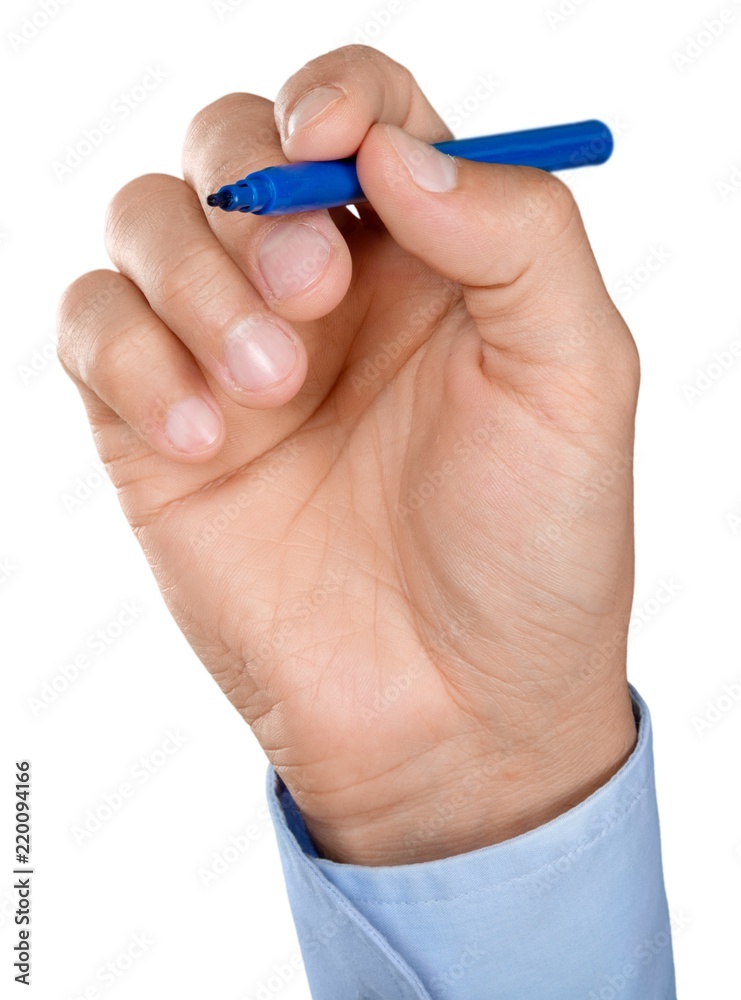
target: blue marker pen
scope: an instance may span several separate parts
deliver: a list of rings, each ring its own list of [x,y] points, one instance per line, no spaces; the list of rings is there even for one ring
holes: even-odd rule
[[[340,160],[302,162],[263,168],[232,184],[225,185],[207,198],[207,205],[229,211],[239,211],[262,215],[279,215],[334,207],[367,201],[358,181],[354,156]],[[603,163],[613,151],[613,137],[607,125],[595,119],[582,122],[467,139],[449,140],[434,144],[437,149],[450,155],[481,162],[523,165],[553,171]]]

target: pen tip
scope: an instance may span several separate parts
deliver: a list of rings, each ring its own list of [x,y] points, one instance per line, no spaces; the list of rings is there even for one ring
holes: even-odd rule
[[[227,209],[231,205],[233,198],[230,192],[226,191],[220,191],[208,196],[206,200],[208,206],[213,207],[219,207],[223,209]]]

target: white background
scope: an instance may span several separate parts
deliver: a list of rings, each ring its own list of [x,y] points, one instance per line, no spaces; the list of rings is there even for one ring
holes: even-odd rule
[[[600,117],[613,124],[617,150],[609,164],[569,175],[609,288],[633,330],[643,361],[636,458],[637,584],[628,670],[653,712],[667,895],[681,927],[674,942],[681,998],[737,996],[741,851],[739,779],[741,705],[722,686],[740,684],[741,508],[741,357],[726,370],[715,366],[691,401],[685,388],[741,335],[738,250],[741,215],[741,135],[738,126],[741,6],[731,0],[600,0],[553,2],[479,3],[474,0],[399,0],[389,16],[387,0],[335,0],[328,2],[68,0],[45,25],[38,3],[5,1],[0,18],[4,145],[0,165],[0,270],[3,292],[1,385],[4,456],[0,534],[3,698],[0,776],[0,991],[69,1000],[93,985],[115,1000],[131,997],[309,998],[302,971],[281,987],[274,974],[299,954],[272,830],[264,810],[264,758],[248,729],[211,680],[171,619],[109,482],[96,468],[97,456],[79,397],[53,355],[55,306],[62,289],[81,272],[108,265],[101,239],[107,201],[128,179],[151,171],[180,173],[180,148],[188,121],[202,106],[235,89],[274,97],[284,80],[310,58],[350,41],[370,41],[411,68],[442,113],[463,102],[462,136]],[[34,883],[34,986],[25,992],[11,981],[12,761],[25,755],[33,761]],[[52,168],[152,66],[166,74],[160,85],[88,156],[60,179]],[[51,705],[33,712],[43,686],[87,647],[90,634],[116,620],[123,602],[136,602],[142,613]],[[136,794],[94,834],[82,840],[74,832],[123,780]],[[95,978],[99,967],[125,953],[138,933],[152,945],[110,989]],[[252,846],[207,889],[198,874],[253,824]],[[145,783],[131,774],[141,757],[154,761],[170,730],[187,739]],[[718,38],[698,32],[725,7],[734,18]],[[473,98],[481,77],[498,81],[490,97]],[[89,495],[71,509],[64,495],[83,494],[86,479]]]

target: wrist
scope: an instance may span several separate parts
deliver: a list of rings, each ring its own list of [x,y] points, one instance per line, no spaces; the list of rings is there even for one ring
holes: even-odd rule
[[[369,866],[399,865],[426,862],[473,851],[510,839],[544,824],[579,804],[605,784],[625,763],[634,749],[637,734],[627,682],[621,683],[609,697],[603,692],[597,703],[587,704],[571,700],[569,711],[561,712],[558,723],[538,728],[507,747],[472,745],[465,750],[465,760],[452,767],[449,756],[422,760],[415,795],[405,794],[398,803],[385,800],[376,808],[371,807],[375,797],[369,790],[367,801],[370,806],[363,814],[326,816],[296,798],[318,854],[336,862]]]

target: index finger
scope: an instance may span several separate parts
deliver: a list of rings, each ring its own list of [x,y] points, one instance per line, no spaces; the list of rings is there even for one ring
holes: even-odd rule
[[[288,80],[279,93],[275,103],[275,120],[281,137],[284,156],[290,160],[323,160],[350,156],[356,153],[371,126],[378,122],[395,124],[425,141],[436,142],[451,138],[452,134],[424,95],[410,71],[381,52],[363,45],[351,45],[340,48],[311,61]]]

